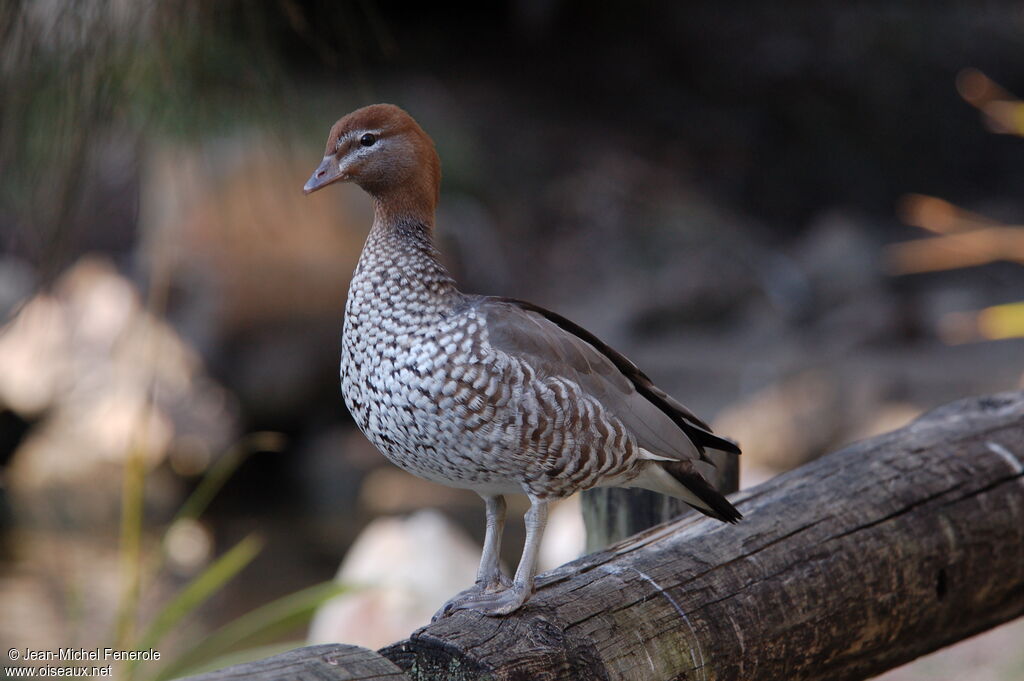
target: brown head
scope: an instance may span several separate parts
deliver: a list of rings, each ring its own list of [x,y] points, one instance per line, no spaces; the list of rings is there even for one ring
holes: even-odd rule
[[[308,194],[335,182],[354,182],[376,199],[378,216],[388,219],[414,219],[432,226],[440,186],[440,162],[431,139],[408,113],[396,106],[388,104],[375,104],[357,110],[343,117],[331,128],[322,162],[304,186],[304,192]]]

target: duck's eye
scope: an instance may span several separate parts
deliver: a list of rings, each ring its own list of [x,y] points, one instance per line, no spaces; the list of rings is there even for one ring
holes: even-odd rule
[[[369,147],[375,144],[377,140],[376,136],[370,133],[365,133],[360,139],[360,144],[364,147]]]

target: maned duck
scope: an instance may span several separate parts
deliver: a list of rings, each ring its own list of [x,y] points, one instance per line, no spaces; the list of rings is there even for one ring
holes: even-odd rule
[[[548,502],[593,487],[637,487],[668,494],[721,521],[736,522],[742,516],[703,476],[711,466],[704,449],[740,453],[734,442],[715,436],[706,424],[655,385],[632,362],[576,324],[537,305],[515,299],[463,294],[440,262],[432,241],[441,172],[433,141],[405,110],[379,103],[350,113],[331,128],[322,162],[303,188],[307,194],[339,181],[353,181],[374,198],[375,217],[351,283],[345,312],[340,373],[345,402],[362,432],[392,463],[428,480],[475,491],[484,499],[487,517],[485,541],[476,584],[446,603],[437,615],[467,607],[498,616],[516,611],[533,593],[539,544],[545,527]],[[503,494],[526,493],[532,505],[525,516],[526,541],[513,581],[501,573],[498,556],[506,508]]]

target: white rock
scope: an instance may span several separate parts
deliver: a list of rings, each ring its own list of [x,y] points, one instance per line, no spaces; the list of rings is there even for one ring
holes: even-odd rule
[[[577,494],[553,505],[549,514],[548,523],[539,552],[539,570],[544,571],[549,570],[580,557],[584,553],[585,543],[585,529],[580,504],[580,495]]]
[[[310,644],[338,642],[378,648],[406,637],[417,628],[429,623],[431,616],[448,599],[474,582],[481,550],[457,527],[437,510],[422,510],[403,518],[390,517],[376,520],[363,531],[346,556],[335,579],[353,589],[325,603],[316,613],[311,624],[308,638]]]

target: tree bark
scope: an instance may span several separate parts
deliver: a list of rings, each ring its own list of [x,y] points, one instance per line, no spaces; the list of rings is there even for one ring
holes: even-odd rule
[[[262,660],[233,666],[217,671],[191,677],[187,681],[276,681],[280,680],[315,681],[409,681],[409,677],[398,667],[375,651],[356,646],[341,644],[328,644],[296,649]]]
[[[856,444],[732,497],[746,518],[734,527],[695,514],[650,530],[542,575],[536,596],[515,615],[495,619],[465,610],[414,632],[410,638],[379,651],[414,680],[577,680],[660,679],[849,681],[863,679],[1024,614],[1024,394],[1019,392],[964,400],[931,412],[904,429]],[[349,679],[354,676],[312,674],[279,667],[280,673],[262,678]]]

